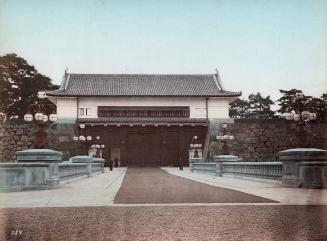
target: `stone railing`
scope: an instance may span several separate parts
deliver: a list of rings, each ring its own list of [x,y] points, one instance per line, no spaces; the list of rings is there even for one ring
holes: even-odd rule
[[[91,165],[91,169],[92,173],[101,172],[103,172],[103,164],[101,163],[92,163]]]
[[[283,163],[278,161],[272,162],[248,162],[240,161],[236,156],[228,155],[223,155],[215,157],[215,162],[207,162],[196,160],[190,160],[190,171],[193,172],[204,173],[209,175],[226,176],[246,177],[250,177],[264,179],[268,179],[280,181],[282,179]]]
[[[64,180],[82,176],[90,176],[95,173],[102,172],[104,172],[104,169],[103,162],[99,162],[81,163],[74,163],[67,161],[58,164],[59,172],[59,176],[60,180]],[[88,173],[90,169],[91,173]],[[89,164],[91,168],[88,167]]]
[[[58,187],[61,181],[81,176],[90,177],[95,173],[104,172],[104,159],[85,156],[77,156],[73,157],[68,161],[61,162],[61,158],[62,154],[59,152],[47,149],[31,149],[23,151],[17,151],[17,163],[0,163],[0,191],[18,191],[36,189],[50,189]]]
[[[64,180],[81,176],[88,175],[87,163],[72,163],[66,162],[68,163],[63,162],[65,163],[60,163],[58,164],[59,170],[59,176],[60,180]]]
[[[282,162],[276,162],[278,161],[274,162],[229,162],[217,163],[217,168],[221,170],[220,171],[222,175],[231,175],[251,177],[258,178],[278,180],[281,180],[282,176]]]
[[[203,162],[199,163],[192,163],[192,167],[190,167],[191,172],[204,173],[211,175],[216,175],[216,163],[214,162]]]

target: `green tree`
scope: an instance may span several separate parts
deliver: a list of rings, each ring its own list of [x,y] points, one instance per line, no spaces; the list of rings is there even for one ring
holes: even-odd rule
[[[298,108],[297,105],[298,105],[296,101],[296,93],[301,92],[303,91],[295,89],[287,90],[281,90],[281,89],[279,90],[282,95],[282,97],[277,100],[279,107],[279,108],[277,111],[277,112],[282,114],[283,113],[290,112],[297,109]],[[308,100],[308,99],[306,96],[303,100],[305,104]]]
[[[275,116],[275,112],[271,110],[271,105],[275,104],[274,103],[270,98],[270,96],[265,97],[265,98],[261,96],[262,95],[258,92],[257,94],[253,94],[249,95],[248,100],[249,98],[250,111],[249,118],[252,119],[273,119]]]
[[[270,98],[270,96],[265,97],[262,97],[260,93],[256,93],[258,94],[251,94],[248,96],[248,100],[242,100],[238,98],[233,102],[230,105],[230,111],[229,113],[231,118],[236,118],[236,119],[240,118],[245,119],[271,119],[275,117],[275,112],[271,110],[271,105],[275,104],[274,103]]]
[[[318,114],[317,115],[317,121],[320,122],[324,120],[326,113],[327,108],[326,104],[327,94],[323,94],[320,99],[318,98],[310,96],[304,96],[303,101],[302,99],[303,106],[303,110]],[[295,89],[290,89],[292,90],[280,90],[280,91],[283,95],[281,98],[277,100],[280,107],[277,111],[277,112],[282,114],[287,112],[298,111],[299,107],[299,103],[296,100],[295,94],[303,91]]]
[[[250,105],[248,101],[247,100],[243,100],[239,98],[238,98],[230,104],[229,112],[229,116],[232,118],[239,119],[246,119],[249,117]]]
[[[23,58],[16,55],[15,53],[0,56],[0,113],[8,118],[17,117],[22,119],[25,113],[29,112],[29,106],[37,101],[37,93],[41,90],[51,90],[56,89],[59,87],[52,84],[50,78],[47,77],[41,74]],[[44,111],[48,113],[54,109],[54,105],[48,110]]]

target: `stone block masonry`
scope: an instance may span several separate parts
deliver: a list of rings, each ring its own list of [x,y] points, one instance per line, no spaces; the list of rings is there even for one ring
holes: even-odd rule
[[[267,120],[255,120],[235,119],[234,124],[229,124],[228,129],[229,134],[234,135],[235,139],[232,141],[228,141],[232,155],[235,155],[241,158],[245,161],[273,161],[278,160],[278,153],[281,151],[297,147],[296,132],[296,123],[291,121],[287,121],[283,119]],[[311,147],[323,149],[327,149],[327,123],[314,123],[304,127],[307,134],[306,143],[306,147]],[[209,149],[210,157],[209,159],[213,160],[213,155],[220,155],[222,152],[222,144],[218,142],[212,133],[211,141]]]
[[[16,151],[26,150],[34,147],[34,127],[32,123],[16,122],[11,120],[4,123],[0,123],[0,162],[14,162],[16,159]],[[63,159],[69,159],[70,157],[78,154],[78,144],[73,141],[73,136],[76,135],[77,131],[74,123],[61,123],[57,124],[53,124],[48,128],[47,133],[49,148],[63,152]]]
[[[24,150],[28,149],[32,147],[34,142],[33,125],[31,124],[23,124],[1,123],[0,126],[0,162],[10,162],[16,160],[16,151]]]

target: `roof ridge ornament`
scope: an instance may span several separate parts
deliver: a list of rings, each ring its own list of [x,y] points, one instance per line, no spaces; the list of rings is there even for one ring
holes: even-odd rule
[[[62,80],[59,90],[67,90],[68,83],[70,78],[70,74],[68,72],[68,67],[66,67]]]
[[[214,74],[215,80],[216,82],[218,87],[220,90],[224,90],[224,88],[221,80],[220,75],[218,68],[215,69],[216,73]]]

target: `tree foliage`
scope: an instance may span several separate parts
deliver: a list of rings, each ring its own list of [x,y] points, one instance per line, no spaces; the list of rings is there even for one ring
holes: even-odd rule
[[[15,53],[0,56],[0,113],[8,118],[17,117],[22,119],[25,113],[29,111],[30,105],[36,103],[38,90],[51,90],[56,89],[59,87],[52,84],[51,79],[41,74],[23,58],[16,55]],[[50,112],[50,110],[44,112]]]
[[[326,115],[327,107],[326,103],[327,104],[326,100],[327,98],[327,94],[323,94],[320,99],[318,98],[310,96],[304,96],[303,101],[302,99],[303,106],[303,110],[318,114],[317,115],[317,121],[323,121]],[[290,89],[292,90],[280,90],[281,94],[283,94],[282,97],[277,100],[278,104],[280,108],[276,111],[279,113],[294,112],[298,112],[299,106],[298,108],[298,103],[296,100],[295,94],[303,91],[295,89]]]
[[[242,100],[238,98],[233,102],[231,103],[230,108],[230,117],[232,118],[253,119],[271,119],[275,117],[275,112],[271,110],[271,105],[275,104],[274,103],[270,98],[270,96],[265,97],[265,98],[261,96],[262,95],[258,92],[257,94],[251,94],[248,96],[248,100]]]

